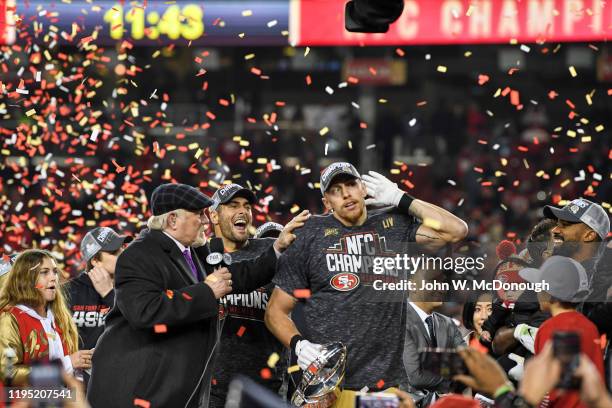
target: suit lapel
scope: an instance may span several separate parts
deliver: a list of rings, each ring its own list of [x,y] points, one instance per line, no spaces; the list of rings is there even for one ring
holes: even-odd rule
[[[425,329],[425,324],[421,319],[417,312],[410,303],[408,303],[409,313],[411,313],[411,319],[406,320],[417,327],[423,337],[426,341],[428,347],[431,347],[431,338],[430,338],[426,328]]]

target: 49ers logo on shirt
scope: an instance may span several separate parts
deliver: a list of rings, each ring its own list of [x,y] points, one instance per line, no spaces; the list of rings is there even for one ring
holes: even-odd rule
[[[351,273],[339,273],[330,278],[330,283],[333,288],[339,291],[350,291],[354,289],[360,284],[360,280],[357,274]]]

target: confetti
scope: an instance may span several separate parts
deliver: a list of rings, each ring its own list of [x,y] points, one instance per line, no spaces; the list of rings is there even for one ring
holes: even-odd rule
[[[246,327],[244,326],[240,326],[239,329],[236,334],[238,337],[242,337],[246,331]]]
[[[133,405],[139,407],[145,408],[149,408],[151,407],[151,403],[148,401],[143,399],[135,398],[133,402]]]
[[[277,363],[280,359],[280,357],[278,353],[275,352],[271,354],[268,359],[267,362],[268,367],[273,368],[275,367]]]
[[[309,289],[295,289],[293,292],[293,297],[297,298],[298,299],[310,298],[311,296],[311,290]]]
[[[267,380],[272,378],[272,373],[270,369],[268,368],[263,368],[262,370],[261,368],[260,374],[261,378],[265,379]]]
[[[154,332],[158,334],[162,333],[166,333],[167,331],[167,326],[164,324],[157,324],[155,325],[154,326]]]
[[[574,66],[570,66],[569,69],[570,74],[572,77],[576,77],[577,75],[577,74],[576,70]]]

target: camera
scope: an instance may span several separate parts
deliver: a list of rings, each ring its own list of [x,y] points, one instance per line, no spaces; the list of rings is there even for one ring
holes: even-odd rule
[[[345,7],[345,29],[350,32],[377,33],[386,33],[389,29],[389,25],[395,21],[401,16],[404,6],[404,0],[352,0],[347,3]]]
[[[60,360],[53,360],[46,362],[39,361],[31,364],[31,370],[28,377],[28,382],[32,388],[41,388],[46,389],[59,388],[64,386],[62,375],[63,368]]]
[[[421,351],[423,358],[422,365],[426,371],[428,371],[435,375],[450,379],[455,375],[468,373],[467,367],[461,357],[455,349],[426,348]]]
[[[560,362],[562,366],[561,377],[557,386],[558,389],[576,390],[580,388],[580,380],[573,375],[579,364],[580,348],[580,338],[579,333],[567,331],[561,331],[553,333],[553,354]]]
[[[355,408],[399,408],[400,404],[399,398],[396,395],[388,393],[378,393],[372,394],[358,393],[356,397]]]

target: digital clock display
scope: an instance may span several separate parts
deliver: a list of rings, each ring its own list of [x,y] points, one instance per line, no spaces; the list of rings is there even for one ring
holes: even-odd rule
[[[57,26],[58,42],[78,42],[78,38],[90,36],[96,31],[94,42],[99,46],[127,40],[137,45],[152,45],[169,44],[186,45],[191,42],[194,46],[235,45],[287,45],[289,36],[281,34],[288,30],[289,12],[289,0],[252,0],[150,0],[146,1],[96,0],[31,0],[16,2],[17,9],[16,14],[24,21],[36,20],[37,24],[28,24],[23,28],[29,31],[34,41],[44,41],[45,36],[36,36],[36,29],[40,24]]]
[[[181,38],[188,40],[196,40],[204,34],[204,15],[202,7],[196,4],[170,5],[162,13],[154,9],[146,9],[140,6],[127,7],[117,4],[105,12],[104,21],[108,24],[109,34],[112,39],[120,40],[127,34],[129,38],[136,40],[145,39],[156,40],[161,36],[165,36],[172,41]]]

